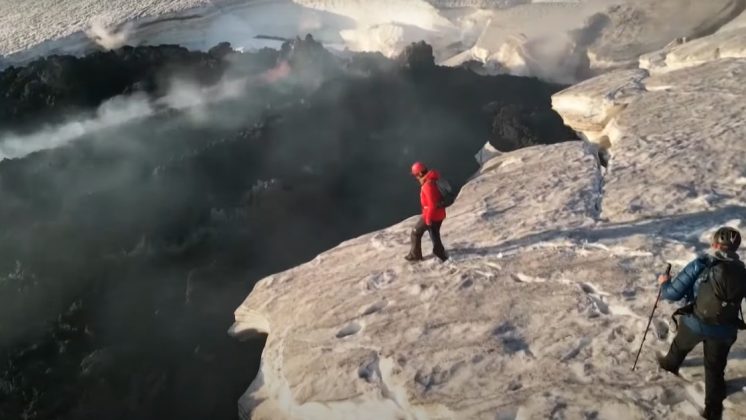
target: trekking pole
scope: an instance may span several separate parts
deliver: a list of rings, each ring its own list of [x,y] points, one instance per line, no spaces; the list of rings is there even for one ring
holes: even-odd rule
[[[633,371],[635,370],[639,357],[641,353],[646,336],[648,332],[657,306],[660,299],[662,287],[659,287],[658,293],[655,302],[654,306],[648,321],[647,326],[644,333],[641,344],[636,357],[634,363],[632,370]],[[670,275],[671,268],[671,264],[669,263],[666,270],[666,275]]]

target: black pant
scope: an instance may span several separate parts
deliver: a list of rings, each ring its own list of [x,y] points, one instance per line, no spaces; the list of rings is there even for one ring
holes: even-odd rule
[[[440,236],[440,228],[443,222],[432,222],[430,226],[426,225],[423,218],[420,218],[410,234],[411,245],[410,254],[418,259],[422,259],[421,242],[422,237],[426,231],[429,231],[430,237],[433,244],[433,254],[442,260],[446,260],[447,256]]]
[[[661,361],[661,366],[666,370],[677,372],[688,353],[699,343],[703,341],[705,376],[705,411],[710,414],[711,418],[719,418],[723,411],[722,403],[726,396],[726,388],[724,374],[728,356],[731,347],[735,341],[735,338],[716,339],[697,334],[687,327],[685,323],[681,322],[676,336],[667,355]]]

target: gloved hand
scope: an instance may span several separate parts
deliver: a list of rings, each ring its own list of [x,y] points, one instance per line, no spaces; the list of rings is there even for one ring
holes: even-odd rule
[[[670,274],[660,274],[658,277],[658,281],[661,285],[668,282],[668,280],[669,282],[671,277]]]

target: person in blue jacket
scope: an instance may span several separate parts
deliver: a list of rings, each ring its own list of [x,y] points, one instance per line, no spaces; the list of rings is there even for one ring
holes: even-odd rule
[[[726,396],[724,373],[730,349],[736,339],[739,326],[738,322],[732,322],[715,324],[704,322],[694,309],[687,311],[681,316],[679,329],[667,355],[657,358],[661,369],[677,374],[680,366],[689,352],[702,341],[704,348],[705,386],[705,408],[701,415],[707,419],[721,419],[723,408],[722,403]],[[742,264],[736,251],[740,245],[741,235],[736,229],[723,227],[714,232],[711,251],[692,260],[672,281],[669,274],[661,274],[658,279],[661,285],[661,297],[670,301],[678,301],[683,299],[689,304],[695,302],[703,282],[707,276],[703,275],[707,269],[722,261],[733,263]],[[741,299],[738,299],[738,308],[741,304]],[[739,280],[746,282],[746,277]]]

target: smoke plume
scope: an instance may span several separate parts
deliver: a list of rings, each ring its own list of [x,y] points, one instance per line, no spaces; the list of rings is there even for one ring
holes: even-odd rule
[[[107,24],[103,18],[97,17],[92,20],[89,27],[85,32],[87,36],[99,46],[106,50],[111,50],[119,48],[126,45],[135,26],[129,22],[119,25],[114,26]]]

